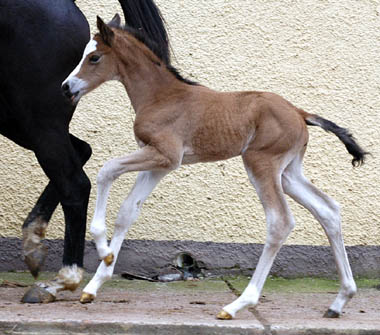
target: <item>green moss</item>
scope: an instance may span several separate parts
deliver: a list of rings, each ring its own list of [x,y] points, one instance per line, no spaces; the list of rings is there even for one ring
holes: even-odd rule
[[[36,282],[36,281],[30,273],[31,272],[0,272],[0,284],[4,281],[8,281],[10,282],[17,283],[25,285],[31,285]],[[38,281],[45,280],[49,280],[54,278],[55,274],[55,273],[46,272],[42,272],[38,278]]]
[[[295,292],[306,293],[329,292],[338,292],[339,288],[339,281],[321,278],[313,278],[309,277],[305,278],[289,279],[278,277],[268,277],[264,287],[264,292],[286,292],[291,293]],[[237,290],[242,291],[248,284],[250,278],[240,276],[238,277],[234,277],[226,278]],[[380,283],[380,280],[358,278],[360,279],[356,279],[356,283],[359,289],[373,288]]]
[[[248,284],[250,278],[243,276],[216,278],[212,278],[196,281],[180,281],[165,283],[160,282],[156,283],[138,280],[127,280],[115,275],[112,280],[106,282],[103,287],[106,288],[117,288],[122,290],[155,291],[159,290],[174,291],[190,291],[190,290],[214,292],[225,292],[230,290],[223,279],[226,279],[236,289],[241,293]],[[278,277],[268,277],[264,287],[264,292],[283,292],[291,293],[296,292],[303,293],[336,292],[339,290],[339,281],[321,278],[309,278],[286,279]],[[29,272],[0,272],[0,284],[5,280],[11,282],[27,285],[31,285],[36,282]],[[380,285],[380,280],[375,279],[357,278],[356,283],[359,289],[368,289]],[[53,279],[56,273],[42,272],[38,279],[40,281]],[[81,289],[85,286],[91,278],[93,274],[85,274],[84,280],[81,284]]]

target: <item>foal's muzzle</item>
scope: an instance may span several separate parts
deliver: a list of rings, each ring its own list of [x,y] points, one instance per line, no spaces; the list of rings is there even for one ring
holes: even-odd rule
[[[63,93],[65,97],[73,101],[75,98],[79,93],[79,91],[73,92],[72,92],[69,84],[67,83],[63,83],[61,87]]]

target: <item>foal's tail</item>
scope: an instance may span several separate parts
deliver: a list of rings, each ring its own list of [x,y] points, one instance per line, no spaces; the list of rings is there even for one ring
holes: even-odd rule
[[[334,123],[319,116],[315,114],[310,114],[302,111],[302,115],[304,118],[307,125],[314,126],[318,126],[325,130],[325,131],[334,133],[340,140],[345,146],[348,152],[353,156],[352,163],[353,167],[360,166],[364,163],[366,157],[365,156],[370,153],[363,150],[355,140],[352,134],[345,128],[340,127]]]

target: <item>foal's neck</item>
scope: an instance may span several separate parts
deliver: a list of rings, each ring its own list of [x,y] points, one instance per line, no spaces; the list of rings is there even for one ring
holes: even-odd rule
[[[126,89],[136,114],[145,106],[157,102],[165,93],[169,93],[171,88],[175,87],[182,84],[167,68],[166,64],[160,59],[145,45],[131,36],[127,36],[125,42],[129,44],[127,48],[120,48],[119,56],[120,66],[119,64],[120,80]],[[123,49],[128,51],[123,53]],[[131,47],[131,42],[134,45]]]

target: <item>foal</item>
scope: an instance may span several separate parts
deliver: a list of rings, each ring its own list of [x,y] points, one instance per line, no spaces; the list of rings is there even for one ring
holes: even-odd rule
[[[248,92],[220,93],[182,78],[174,68],[162,58],[154,42],[149,40],[140,32],[127,27],[121,28],[119,19],[116,15],[108,26],[98,17],[97,24],[99,31],[88,44],[80,64],[63,83],[63,88],[75,104],[84,95],[106,81],[114,79],[119,80],[125,87],[136,114],[134,126],[135,137],[140,149],[129,155],[108,161],[99,172],[97,180],[98,191],[95,212],[91,227],[99,255],[103,260],[93,278],[85,288],[80,302],[89,302],[94,299],[99,288],[112,275],[116,259],[127,230],[136,219],[143,203],[161,179],[171,171],[185,164],[222,160],[241,155],[249,178],[256,190],[264,208],[267,222],[267,237],[264,248],[250,283],[241,296],[222,310],[217,316],[221,319],[231,319],[240,309],[257,304],[265,281],[277,253],[294,226],[294,221],[284,195],[289,195],[313,214],[325,230],[333,251],[341,283],[339,294],[324,316],[337,318],[342,312],[342,308],[355,294],[356,288],[343,243],[338,204],[320,191],[307,180],[302,171],[302,161],[308,141],[307,125],[318,126],[337,135],[353,156],[352,165],[359,165],[363,163],[366,154],[357,144],[348,131],[327,120],[299,109],[278,95],[264,92]],[[121,207],[115,225],[114,235],[109,246],[107,246],[105,220],[107,199],[112,182],[122,174],[130,171],[139,171],[135,185]]]

